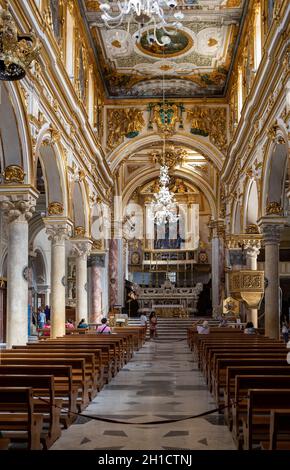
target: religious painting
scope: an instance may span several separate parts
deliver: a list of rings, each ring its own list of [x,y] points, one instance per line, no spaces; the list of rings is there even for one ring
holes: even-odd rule
[[[150,37],[153,36],[153,30],[146,31],[142,36],[138,47],[142,52],[148,55],[155,57],[160,57],[164,58],[173,57],[183,54],[192,47],[193,43],[192,38],[188,34],[183,31],[175,31],[173,28],[168,28],[168,32],[171,29],[170,34],[166,34],[163,29],[159,29],[156,31],[156,35],[159,42],[162,43],[162,37],[166,36],[171,40],[167,44],[160,46],[154,41],[150,41]]]

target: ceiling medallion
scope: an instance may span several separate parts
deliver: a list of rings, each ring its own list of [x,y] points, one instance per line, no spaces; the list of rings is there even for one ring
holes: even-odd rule
[[[151,158],[151,161],[156,164],[157,163],[161,165],[165,165],[167,166],[169,170],[173,168],[178,165],[182,165],[186,156],[187,156],[187,152],[184,150],[180,148],[175,148],[173,145],[166,149],[165,148],[165,153],[153,152],[150,154]]]
[[[132,36],[134,41],[140,42],[142,35],[142,29],[146,26],[153,26],[146,32],[146,40],[148,44],[156,43],[160,46],[164,46],[171,43],[171,36],[175,34],[175,31],[170,31],[167,27],[179,28],[182,26],[180,22],[184,16],[181,11],[175,11],[177,6],[177,0],[124,0],[124,2],[113,3],[118,9],[117,15],[114,12],[111,3],[104,3],[100,4],[100,10],[103,12],[101,17],[108,29],[118,28],[123,23],[127,23],[127,31],[130,31],[130,24],[137,25],[137,30]]]
[[[28,69],[32,62],[38,58],[40,47],[39,41],[34,34],[18,34],[17,28],[10,12],[6,9],[0,8],[0,80],[9,81],[15,81],[24,78]]]
[[[155,41],[148,41],[148,33],[150,37],[155,32],[151,29],[144,31],[140,38],[140,41],[137,42],[137,46],[140,51],[147,55],[158,58],[171,58],[179,56],[185,54],[193,45],[193,40],[190,35],[183,31],[172,28],[168,28],[167,32],[171,37],[167,36],[169,40],[164,44],[159,44],[160,41],[164,34],[163,30],[158,28],[156,31],[156,35],[159,40],[159,42]]]

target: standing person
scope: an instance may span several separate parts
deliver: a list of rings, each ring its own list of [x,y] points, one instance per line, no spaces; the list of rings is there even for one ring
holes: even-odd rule
[[[44,326],[47,320],[46,315],[42,307],[40,307],[39,310],[38,317],[38,321],[39,327],[40,329],[44,328]]]
[[[282,324],[282,335],[285,342],[286,343],[288,343],[289,339],[289,327],[287,322],[285,320]]]
[[[47,305],[46,304],[44,311],[45,311],[46,319],[49,320],[50,320],[50,307]]]
[[[153,339],[157,337],[157,319],[156,315],[154,311],[152,311],[149,317],[149,323],[150,335],[150,339]]]
[[[140,317],[140,320],[141,326],[146,326],[147,329],[148,322],[147,317],[145,313],[142,313]]]
[[[246,326],[245,327],[244,334],[256,334],[256,331],[252,322],[247,322]]]
[[[101,321],[102,324],[98,326],[97,330],[97,334],[111,334],[111,329],[107,324],[107,318],[103,317]]]

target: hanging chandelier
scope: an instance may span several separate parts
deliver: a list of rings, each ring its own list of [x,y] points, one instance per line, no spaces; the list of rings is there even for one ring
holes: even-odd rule
[[[177,211],[177,207],[176,202],[174,198],[174,194],[170,191],[168,185],[170,180],[168,172],[168,166],[164,165],[160,168],[159,184],[160,188],[158,193],[154,193],[155,200],[151,202],[150,208],[151,214],[151,218],[155,221],[157,225],[161,225],[167,223],[167,222],[172,223],[176,222],[179,218]]]
[[[7,8],[7,4],[6,2],[5,9],[0,7],[0,80],[9,81],[21,80],[25,75],[33,60],[38,59],[40,47],[39,41],[34,34],[18,34],[17,28],[10,13]]]
[[[103,3],[99,6],[102,13],[101,18],[109,29],[118,28],[124,22],[128,22],[127,31],[129,34],[130,25],[134,23],[138,25],[138,29],[133,36],[134,41],[140,42],[142,34],[142,30],[146,25],[147,40],[148,44],[156,42],[160,46],[164,46],[171,43],[170,35],[176,34],[176,30],[182,27],[181,21],[185,15],[180,11],[174,11],[177,6],[177,0],[124,0],[123,2],[117,1],[117,4]],[[114,15],[113,7],[115,7],[119,10]]]

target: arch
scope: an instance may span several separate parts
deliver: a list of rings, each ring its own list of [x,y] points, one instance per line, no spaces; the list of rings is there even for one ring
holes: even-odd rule
[[[68,193],[67,189],[68,187],[64,164],[62,156],[62,149],[59,143],[53,140],[51,128],[47,125],[40,131],[38,141],[36,147],[36,163],[34,169],[34,176],[35,182],[37,177],[37,169],[38,159],[40,162],[44,178],[47,208],[51,202],[58,202],[62,204],[64,210],[62,215],[68,215]]]
[[[31,183],[31,171],[32,167],[31,160],[31,141],[27,117],[17,85],[13,84],[7,84],[2,82],[1,87],[0,120],[0,165],[2,170],[11,165],[17,165],[24,169],[25,176],[24,183]]]
[[[208,203],[213,217],[217,217],[217,211],[215,199],[213,191],[211,187],[207,182],[203,180],[201,176],[192,172],[185,168],[181,168],[179,169],[175,169],[174,176],[178,176],[189,182],[189,184],[194,185],[203,193]],[[142,186],[151,180],[159,177],[159,169],[148,168],[144,170],[139,174],[133,178],[123,191],[123,208],[125,208],[131,196],[136,189],[140,186]]]
[[[82,184],[78,181],[72,183],[72,209],[73,219],[76,227],[83,227],[87,234],[88,230],[88,218],[86,198],[86,194]]]
[[[233,214],[232,221],[231,233],[236,234],[240,234],[241,232],[241,221],[242,223],[241,216],[241,207],[239,201],[234,201],[233,204],[232,209],[233,207],[232,214]]]
[[[258,188],[257,183],[255,179],[251,179],[248,184],[246,190],[244,206],[245,208],[244,214],[243,227],[244,231],[247,226],[251,224],[256,224],[259,216],[259,199]]]
[[[275,140],[268,143],[268,148],[266,152],[266,157],[264,162],[262,179],[263,183],[262,191],[261,195],[262,199],[261,203],[262,215],[266,214],[267,205],[271,202],[276,202],[280,204],[283,209],[284,207],[285,184],[286,180],[288,167],[288,147],[282,131],[279,129]]]
[[[43,285],[47,284],[48,274],[47,264],[46,261],[46,257],[41,247],[37,246],[34,250],[34,252],[36,256],[32,258],[31,264],[32,270],[32,276],[33,282],[36,286],[39,284],[43,284]]]
[[[203,137],[190,134],[185,132],[182,134],[175,134],[170,139],[170,141],[179,145],[187,146],[187,147],[198,151],[203,155],[210,159],[219,171],[221,171],[225,157],[217,148]],[[116,169],[125,157],[155,142],[160,142],[160,135],[156,134],[151,134],[137,139],[132,139],[132,141],[121,144],[108,155],[108,162],[110,162],[110,167],[112,172]]]

